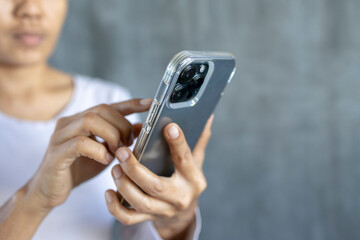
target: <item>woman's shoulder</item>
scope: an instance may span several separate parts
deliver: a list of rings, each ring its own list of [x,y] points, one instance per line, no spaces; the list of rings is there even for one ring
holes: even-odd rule
[[[71,115],[80,112],[97,105],[102,104],[109,104],[124,101],[130,99],[131,95],[128,89],[116,83],[97,78],[77,74],[73,76],[74,90],[72,98],[67,106],[63,111],[63,112],[57,116],[59,117]]]
[[[129,90],[119,84],[108,81],[101,79],[83,75],[74,75],[74,80],[75,90],[84,102],[85,100],[91,105],[95,105],[103,103],[112,103],[126,100],[131,98]]]

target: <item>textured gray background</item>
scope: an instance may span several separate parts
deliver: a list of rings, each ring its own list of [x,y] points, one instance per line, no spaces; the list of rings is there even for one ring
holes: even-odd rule
[[[52,60],[53,64],[67,71],[86,74],[117,82],[130,88],[134,96],[153,96],[168,62],[174,53],[184,49],[205,50],[230,50],[238,57],[238,71],[216,112],[213,134],[204,168],[210,186],[201,198],[203,228],[201,239],[259,239],[293,240],[314,239],[319,240],[360,239],[360,113],[359,109],[360,97],[360,37],[359,22],[360,0],[145,0],[72,0],[70,4],[69,17],[57,50]]]

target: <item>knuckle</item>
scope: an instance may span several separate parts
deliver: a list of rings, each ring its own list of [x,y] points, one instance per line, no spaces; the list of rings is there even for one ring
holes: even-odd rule
[[[182,200],[178,200],[176,204],[177,208],[181,210],[185,210],[186,209],[186,205],[184,201]]]
[[[122,132],[126,137],[130,136],[130,135],[133,131],[133,125],[125,118],[124,118],[125,120],[123,124],[124,124],[124,126],[122,130]]]
[[[178,209],[181,210],[186,210],[190,205],[190,197],[186,195],[187,196],[182,197],[184,198],[179,198],[176,202],[175,204]]]
[[[125,102],[131,107],[134,108],[140,106],[141,106],[140,100],[141,102],[142,98],[133,98]]]
[[[150,195],[154,196],[158,196],[162,194],[165,190],[165,186],[164,185],[160,179],[158,179],[154,182],[153,187],[150,188]]]
[[[172,155],[173,160],[176,162],[181,163],[179,164],[184,164],[188,163],[189,160],[192,159],[192,154],[189,148],[187,148],[183,151],[177,152],[174,152]]]
[[[75,146],[74,146],[76,151],[81,151],[87,140],[87,137],[83,136],[79,136],[75,138]]]
[[[142,202],[138,208],[138,210],[139,212],[148,213],[152,211],[152,206],[151,201],[147,198],[145,197]]]
[[[207,182],[204,176],[202,176],[200,177],[195,180],[195,184],[197,191],[198,194],[200,194],[205,191],[205,190],[207,187]]]
[[[167,210],[169,211],[165,211],[163,214],[164,216],[168,218],[172,218],[176,215],[176,211],[172,210]]]
[[[102,103],[104,104],[99,104],[96,108],[97,111],[102,112],[106,111],[109,107],[109,105]]]
[[[97,145],[99,146],[97,150],[99,152],[100,156],[106,156],[106,155],[108,152],[105,146],[101,144]]]
[[[131,161],[127,161],[122,165],[122,169],[125,170],[123,171],[129,174],[136,174],[140,171],[138,169],[139,167],[136,162]]]
[[[121,133],[123,138],[121,139],[127,140],[130,136],[133,131],[133,127],[131,123],[128,121],[124,121],[124,127],[125,128],[121,129]]]
[[[98,115],[92,112],[88,112],[86,113],[85,113],[82,119],[82,124],[85,128],[86,127],[90,126],[95,123],[93,122],[96,121],[97,116]]]
[[[127,215],[123,215],[121,219],[119,219],[120,222],[125,225],[128,226],[133,224],[133,221],[131,217]]]
[[[51,135],[50,140],[50,144],[55,143],[58,137],[57,132],[55,132]]]
[[[119,131],[107,131],[107,133],[106,133],[108,137],[114,141],[118,146],[120,142],[120,135]]]
[[[66,117],[61,117],[63,118],[59,118],[56,123],[56,129],[60,128],[61,127],[65,124],[66,120]]]
[[[127,129],[126,127],[127,131],[127,135],[130,135],[133,131],[133,125],[128,121],[126,121]]]

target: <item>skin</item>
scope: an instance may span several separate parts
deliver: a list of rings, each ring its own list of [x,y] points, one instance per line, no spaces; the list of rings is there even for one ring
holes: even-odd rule
[[[108,190],[105,194],[109,211],[121,222],[128,225],[148,220],[154,221],[155,225],[161,236],[165,239],[184,239],[185,230],[189,227],[189,222],[194,221],[194,210],[197,205],[198,198],[202,192],[206,189],[207,183],[202,171],[202,166],[205,154],[205,149],[211,135],[211,127],[213,116],[208,121],[202,134],[198,142],[193,151],[189,148],[184,135],[179,126],[173,123],[165,127],[164,132],[164,136],[169,146],[175,170],[174,174],[170,177],[162,177],[154,174],[144,166],[140,164],[131,151],[125,147],[120,148],[115,152],[120,164],[113,167],[112,173],[117,189],[121,196],[127,200],[134,209],[128,209],[121,205],[114,190]]]
[[[131,125],[124,117],[130,114],[148,111],[152,99],[133,99],[128,101],[108,105],[104,104],[96,106],[74,115],[59,119],[40,167],[29,181],[12,196],[0,209],[0,239],[30,239],[49,212],[66,201],[72,190],[77,186],[95,176],[106,168],[116,155],[119,162],[112,170],[118,193],[112,190],[106,190],[105,198],[110,213],[117,219],[127,225],[149,220],[153,221],[160,235],[165,239],[184,239],[194,224],[194,212],[199,197],[206,187],[206,180],[202,171],[205,149],[210,136],[212,117],[208,122],[194,150],[191,151],[181,130],[176,124],[169,124],[164,130],[164,135],[169,145],[176,172],[169,178],[161,177],[154,174],[138,162],[128,147],[138,135],[142,124]],[[49,66],[47,62],[55,46],[66,15],[68,4],[66,0],[0,0],[0,112],[22,119],[41,121],[52,119],[68,104],[73,92],[72,77]],[[120,203],[119,195],[125,198],[135,209],[126,209]],[[96,141],[95,136],[100,137],[106,141],[102,143]]]
[[[54,48],[60,32],[67,10],[67,1],[63,0],[55,0],[51,1],[37,0],[26,1],[14,0],[0,0],[0,108],[2,112],[23,119],[40,120],[50,119],[56,115],[60,109],[64,108],[72,96],[73,84],[70,76],[60,72],[48,66],[47,61]],[[25,44],[19,37],[27,33],[36,34],[42,39],[37,45]],[[26,40],[23,36],[22,40]]]

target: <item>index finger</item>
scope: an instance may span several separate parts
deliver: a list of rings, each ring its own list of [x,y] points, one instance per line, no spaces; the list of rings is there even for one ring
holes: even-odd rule
[[[148,98],[135,98],[129,100],[117,103],[116,103],[109,105],[118,111],[124,116],[129,115],[134,113],[138,113],[148,111],[150,107],[153,100],[154,99]]]
[[[198,166],[201,167],[203,163],[205,156],[205,152],[206,148],[211,136],[211,127],[213,122],[214,116],[214,114],[212,114],[210,118],[208,120],[198,141],[195,147],[194,148],[193,153],[194,159]]]

